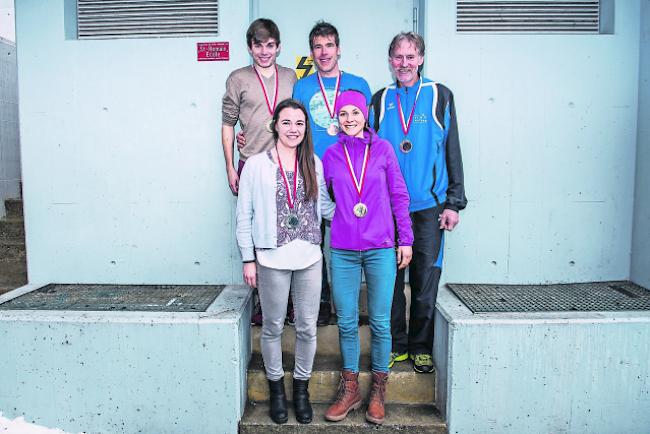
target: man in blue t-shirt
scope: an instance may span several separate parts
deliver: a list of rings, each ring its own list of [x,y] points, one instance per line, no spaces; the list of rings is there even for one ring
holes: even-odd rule
[[[340,70],[338,63],[341,54],[338,30],[330,23],[318,21],[309,33],[310,53],[316,67],[317,72],[301,79],[294,85],[293,98],[301,102],[308,111],[315,151],[318,156],[322,158],[328,146],[336,142],[336,136],[338,132],[338,117],[334,110],[337,96],[342,92],[348,90],[357,90],[365,95],[367,104],[369,104],[372,95],[367,82],[363,78]]]

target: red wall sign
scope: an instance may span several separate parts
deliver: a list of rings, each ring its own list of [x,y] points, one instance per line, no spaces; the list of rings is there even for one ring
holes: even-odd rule
[[[229,42],[208,42],[204,43],[197,43],[197,61],[225,61],[229,60]]]

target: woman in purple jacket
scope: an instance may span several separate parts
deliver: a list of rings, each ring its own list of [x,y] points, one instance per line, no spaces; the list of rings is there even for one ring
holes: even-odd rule
[[[365,273],[368,292],[368,304],[371,339],[372,384],[366,420],[379,424],[384,420],[384,395],[389,370],[388,365],[391,348],[390,318],[394,283],[397,269],[406,267],[411,261],[413,237],[409,215],[409,195],[394,151],[390,143],[378,137],[366,124],[368,112],[364,95],[356,91],[346,91],[339,95],[335,105],[340,127],[337,142],[329,147],[323,157],[325,181],[333,192],[336,208],[331,227],[331,267],[333,294],[338,320],[340,346],[343,362],[339,391],[336,400],[326,412],[325,419],[332,421],[342,421],[351,410],[357,409],[361,404],[358,381],[360,348],[358,332],[358,304],[361,281],[361,271]],[[397,225],[398,241],[395,249],[395,221]]]

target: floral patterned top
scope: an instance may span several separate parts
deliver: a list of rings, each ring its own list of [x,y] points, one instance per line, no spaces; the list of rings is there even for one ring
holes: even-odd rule
[[[316,209],[317,204],[316,201],[306,201],[304,180],[302,176],[298,176],[298,184],[296,190],[296,197],[293,210],[289,208],[287,197],[287,189],[284,182],[281,170],[278,166],[276,173],[276,192],[277,220],[277,246],[280,247],[299,238],[312,244],[320,245],[321,239],[320,223]],[[291,214],[295,214],[298,218],[299,222],[298,226],[294,228],[290,228],[287,223],[288,219]],[[294,181],[296,174],[292,171],[285,170],[289,184],[289,188],[293,191]],[[269,158],[272,158],[271,152],[267,151]]]

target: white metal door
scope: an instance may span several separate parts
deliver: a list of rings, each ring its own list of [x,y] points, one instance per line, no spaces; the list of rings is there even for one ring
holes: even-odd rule
[[[298,0],[253,0],[253,18],[271,18],[280,28],[282,52],[278,59],[278,64],[296,69],[298,58],[310,55],[308,36],[311,29],[317,20],[324,20],[333,24],[339,31],[341,52],[340,66],[342,70],[361,76],[367,80],[373,93],[393,80],[388,65],[388,46],[394,35],[401,31],[414,30],[415,5],[421,2],[408,0],[329,0],[321,2]]]

